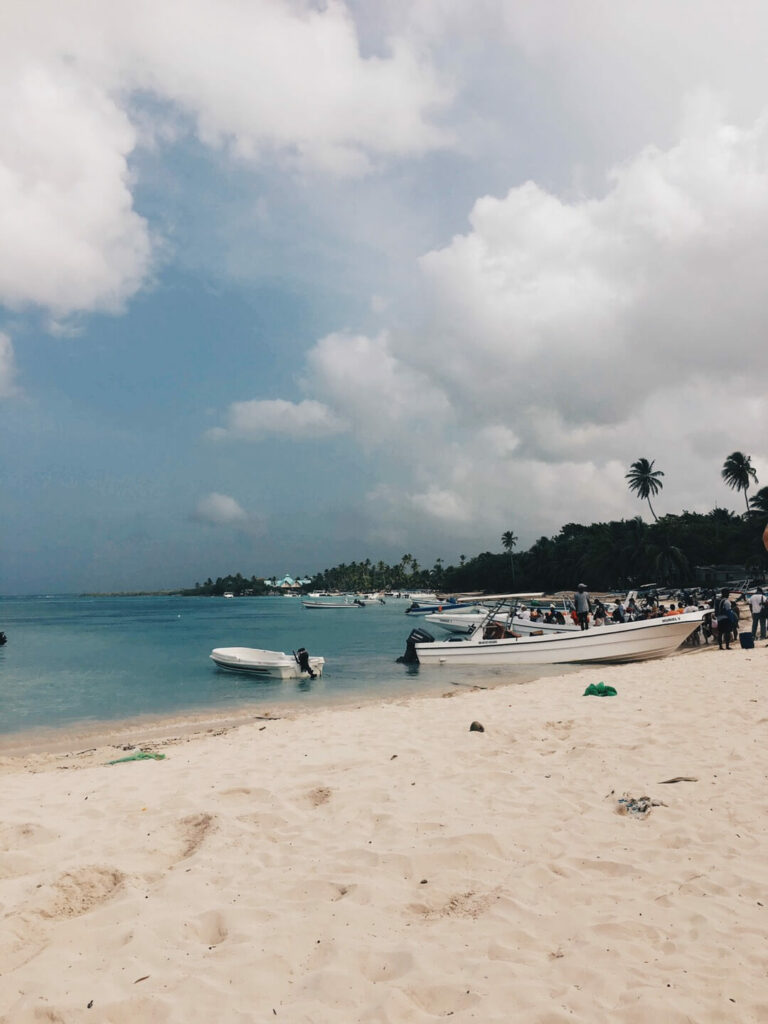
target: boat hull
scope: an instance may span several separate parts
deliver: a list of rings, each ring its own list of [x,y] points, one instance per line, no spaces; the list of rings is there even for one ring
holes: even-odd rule
[[[221,670],[265,678],[282,679],[309,678],[309,673],[301,671],[300,667],[293,656],[281,652],[244,648],[222,648],[213,650],[209,657]],[[324,663],[324,657],[309,657],[309,663],[314,673],[318,675],[322,674]]]
[[[670,655],[699,627],[702,616],[699,612],[681,616],[606,626],[581,631],[495,640],[480,639],[476,636],[465,640],[418,643],[414,646],[419,662],[424,665],[486,665],[490,666],[583,663],[605,664],[648,660]]]

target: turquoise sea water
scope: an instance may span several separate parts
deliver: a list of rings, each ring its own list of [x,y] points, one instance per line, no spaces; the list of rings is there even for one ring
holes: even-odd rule
[[[511,679],[532,679],[531,671],[503,669],[467,670],[410,668],[396,663],[412,627],[424,623],[403,614],[408,602],[394,601],[357,610],[306,610],[297,598],[96,598],[64,597],[0,598],[0,628],[8,634],[8,644],[0,649],[0,734],[140,717],[290,702],[322,704],[345,698],[387,696],[445,690],[453,683],[494,685]],[[211,648],[241,646],[290,651],[301,646],[326,659],[325,674],[318,680],[267,681],[218,671],[208,657]]]

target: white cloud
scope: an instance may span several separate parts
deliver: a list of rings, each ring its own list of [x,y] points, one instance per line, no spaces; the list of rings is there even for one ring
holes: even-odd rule
[[[201,522],[223,526],[245,524],[248,520],[248,514],[233,497],[219,493],[213,492],[199,499],[194,518]]]
[[[565,424],[607,424],[624,421],[651,392],[707,372],[731,377],[741,369],[726,340],[734,336],[750,347],[752,370],[768,369],[768,348],[760,342],[768,328],[768,313],[763,304],[762,254],[768,241],[768,121],[761,119],[748,129],[708,122],[665,152],[649,148],[611,173],[612,188],[603,199],[566,203],[531,183],[512,189],[504,199],[480,198],[471,213],[472,232],[423,257],[421,265],[429,297],[425,319],[429,326],[414,357],[420,369],[430,365],[437,380],[473,417],[506,414],[516,422],[555,407]],[[402,356],[413,350],[409,340],[393,349]]]
[[[425,492],[410,495],[410,503],[421,514],[429,518],[458,523],[465,523],[471,520],[473,514],[472,503],[465,497],[454,491],[436,486],[432,486]]]
[[[4,96],[0,120],[0,302],[14,309],[32,304],[46,307],[59,317],[76,310],[118,310],[137,289],[149,270],[150,246],[147,224],[132,208],[127,159],[134,145],[134,134],[126,116],[103,90],[86,82],[62,62],[41,66],[30,61],[25,64],[14,58],[4,60],[0,75]]]
[[[308,354],[306,387],[322,397],[326,403],[354,425],[356,436],[367,444],[388,448],[396,435],[408,434],[425,423],[450,421],[451,409],[444,395],[432,385],[428,374],[395,357],[391,351],[389,335],[385,332],[373,338],[360,334],[338,332],[323,337]]]
[[[32,305],[46,307],[57,319],[75,311],[119,311],[144,283],[151,269],[152,241],[146,221],[134,210],[129,160],[139,140],[154,149],[173,139],[178,127],[169,128],[168,104],[196,124],[199,140],[249,162],[280,160],[296,169],[342,175],[366,173],[381,158],[419,155],[451,141],[431,116],[451,98],[424,55],[403,39],[393,38],[386,56],[362,56],[353,19],[344,3],[331,1],[321,9],[306,0],[169,0],[159,5],[149,0],[74,0],[64,5],[52,0],[12,1],[4,12],[0,49],[0,226],[0,304],[16,309]],[[153,124],[145,109],[137,117],[138,130],[128,119],[133,95],[152,96],[166,106]]]
[[[227,411],[227,427],[208,430],[208,436],[214,440],[235,439],[258,441],[271,435],[288,437],[295,440],[307,438],[319,438],[343,432],[346,428],[346,422],[325,405],[312,399],[296,403],[279,399],[275,400],[252,400],[232,403]]]
[[[0,398],[10,397],[18,393],[18,389],[15,384],[16,372],[13,345],[9,335],[0,331]]]
[[[698,97],[679,143],[665,151],[650,147],[612,171],[603,198],[567,202],[530,182],[510,190],[504,198],[483,197],[473,205],[470,231],[420,259],[423,305],[413,327],[370,337],[343,332],[322,338],[308,355],[304,388],[349,422],[352,435],[379,453],[380,482],[366,508],[380,536],[392,537],[399,528],[410,536],[491,537],[511,522],[525,540],[556,529],[564,522],[641,515],[645,509],[629,494],[623,474],[636,457],[655,458],[667,474],[661,507],[700,509],[732,503],[718,476],[722,460],[737,446],[752,453],[759,467],[768,460],[768,443],[758,423],[768,421],[768,310],[764,301],[763,253],[768,249],[768,120],[761,118],[744,128],[719,122],[707,97]]]
[[[420,154],[449,142],[449,136],[430,121],[431,110],[443,106],[450,96],[427,61],[405,40],[393,38],[388,56],[361,56],[355,24],[345,3],[331,1],[320,8],[313,3],[264,0],[244,4],[228,0],[167,0],[162,6],[142,0],[124,8],[124,45],[136,54],[130,69],[136,83],[176,103],[196,119],[200,138],[209,145],[230,145],[234,153],[245,160],[259,159],[274,149],[288,151],[296,163],[343,175],[367,171],[372,156]],[[168,46],[167,27],[172,25],[173,45]]]

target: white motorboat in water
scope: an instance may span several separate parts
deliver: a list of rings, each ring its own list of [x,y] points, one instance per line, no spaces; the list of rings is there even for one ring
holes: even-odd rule
[[[700,625],[704,612],[694,612],[672,616],[606,625],[582,631],[578,630],[535,635],[523,635],[511,630],[498,621],[503,595],[498,595],[499,605],[488,612],[484,621],[465,637],[458,636],[444,641],[436,641],[422,630],[412,630],[403,660],[433,665],[512,665],[578,663],[610,663],[646,660],[672,654]],[[508,622],[514,609],[514,603],[508,612]]]
[[[323,657],[311,656],[301,647],[298,652],[288,654],[276,651],[238,647],[214,649],[209,656],[220,669],[262,677],[286,679],[301,678],[311,678],[322,673],[325,662]]]
[[[435,613],[426,615],[424,621],[449,633],[468,635],[487,619],[488,609],[471,608],[463,611]],[[513,632],[525,635],[541,633],[547,634],[578,631],[579,627],[574,625],[569,619],[563,623],[546,623],[542,617],[537,620],[529,619],[514,615],[511,621],[511,628]],[[499,616],[495,621],[506,624],[507,616]]]
[[[433,612],[425,615],[424,621],[432,626],[439,628],[445,632],[453,634],[470,634],[487,616],[488,610],[475,605],[467,607],[458,607],[454,606],[448,611]]]
[[[577,629],[570,616],[570,603],[564,598],[560,598],[557,605],[550,602],[547,607],[540,601],[541,595],[528,596],[520,594],[510,598],[510,606],[500,611],[498,598],[458,598],[425,616],[425,622],[448,633],[469,635],[480,625],[485,623],[492,608],[494,621],[503,624],[513,632],[523,634],[571,632]],[[563,622],[547,622],[545,615],[550,611],[559,612]],[[533,619],[522,602],[524,598],[531,602],[531,607],[537,617]]]
[[[360,600],[331,601],[319,599],[310,601],[302,600],[303,607],[307,609],[343,609],[360,608],[365,607],[365,603]]]

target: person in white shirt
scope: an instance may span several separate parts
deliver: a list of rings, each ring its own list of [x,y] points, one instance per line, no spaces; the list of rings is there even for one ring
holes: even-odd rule
[[[766,639],[766,618],[764,613],[766,604],[766,598],[763,592],[762,588],[758,587],[753,595],[752,594],[748,600],[752,618],[752,633],[754,638],[757,638],[758,628],[758,623],[761,631],[760,639]]]

